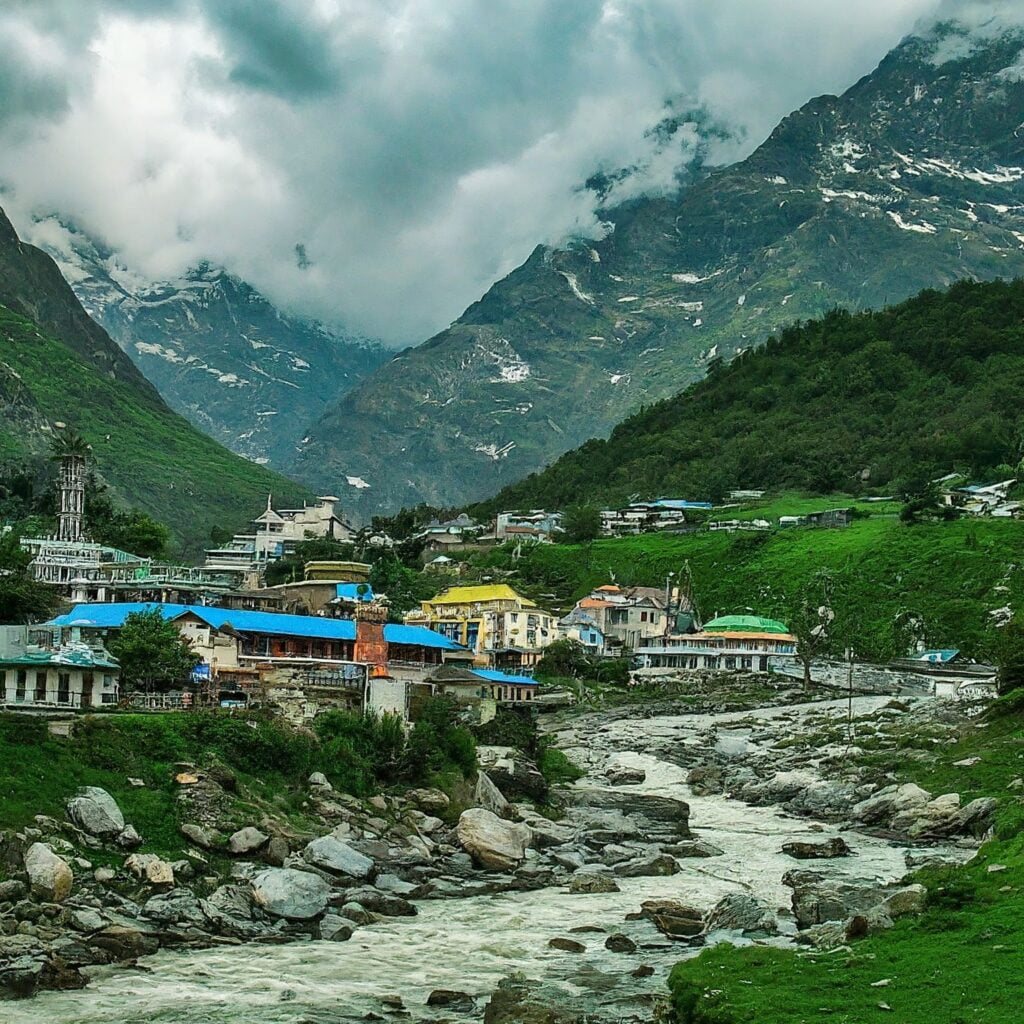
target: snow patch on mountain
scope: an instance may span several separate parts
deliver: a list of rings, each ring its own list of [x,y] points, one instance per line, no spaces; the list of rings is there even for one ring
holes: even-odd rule
[[[889,216],[900,229],[907,231],[916,232],[926,234],[937,234],[937,228],[925,220],[918,224],[909,223],[902,218],[900,214],[894,211],[887,211]]]

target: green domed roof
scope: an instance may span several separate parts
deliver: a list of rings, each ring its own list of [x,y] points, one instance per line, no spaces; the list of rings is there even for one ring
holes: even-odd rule
[[[704,626],[704,632],[716,632],[735,631],[789,634],[788,628],[780,621],[764,617],[752,615],[727,615],[714,618]]]

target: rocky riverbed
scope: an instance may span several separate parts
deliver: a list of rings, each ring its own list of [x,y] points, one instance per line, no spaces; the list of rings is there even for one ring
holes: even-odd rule
[[[568,791],[562,819],[550,823],[516,798],[532,772],[513,751],[484,750],[484,773],[463,813],[445,823],[444,794],[427,790],[365,803],[339,796],[314,777],[309,796],[326,827],[317,837],[274,835],[273,822],[258,822],[223,837],[201,809],[216,804],[216,780],[196,776],[209,793],[193,800],[189,857],[173,864],[146,854],[116,810],[88,791],[64,821],[48,821],[3,842],[8,880],[0,885],[0,980],[10,995],[57,987],[3,1008],[11,1023],[94,1024],[144,1020],[196,1024],[384,1019],[520,1021],[650,1021],[671,965],[712,941],[836,944],[921,909],[921,888],[897,884],[909,866],[930,858],[965,859],[973,853],[992,809],[862,776],[856,766],[841,771],[843,750],[794,751],[791,739],[843,722],[847,702],[827,702],[746,712],[652,716],[649,710],[566,717],[551,724],[559,743],[588,774]],[[853,708],[863,723],[893,721],[916,707],[863,697]]]

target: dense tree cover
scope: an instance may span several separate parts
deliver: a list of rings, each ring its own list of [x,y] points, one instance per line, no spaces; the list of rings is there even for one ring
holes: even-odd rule
[[[562,529],[566,542],[575,544],[589,542],[600,536],[602,523],[599,510],[596,506],[588,505],[576,505],[566,510],[562,523]]]
[[[20,537],[17,532],[11,531],[0,536],[0,623],[23,623],[43,620],[55,611],[58,600],[54,589],[33,579],[28,571],[29,555],[20,548]]]
[[[596,501],[624,501],[636,494],[653,497],[667,494],[719,501],[731,488],[799,489],[818,493],[890,490],[914,493],[919,481],[958,469],[978,478],[1015,474],[1024,453],[1024,280],[955,284],[946,293],[930,290],[885,311],[855,314],[837,310],[819,320],[792,326],[760,348],[749,350],[679,395],[645,409],[621,423],[607,440],[592,440],[542,471],[504,490],[492,501],[475,508],[478,513],[517,507],[561,508]]]
[[[146,692],[183,686],[188,681],[192,670],[200,661],[172,623],[166,620],[158,609],[146,612],[136,612],[129,615],[120,631],[110,644],[111,653],[120,661],[123,689],[141,688]]]

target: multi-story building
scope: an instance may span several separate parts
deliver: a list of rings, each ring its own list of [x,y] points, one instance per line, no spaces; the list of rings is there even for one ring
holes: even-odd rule
[[[544,648],[557,639],[557,622],[552,614],[537,607],[534,602],[520,595],[506,583],[449,588],[429,601],[423,602],[421,609],[407,614],[405,621],[410,625],[424,626],[473,651],[476,665],[522,670],[531,668],[541,656]]]
[[[324,702],[331,693],[336,706],[374,705],[370,697],[372,668],[386,668],[388,680],[417,681],[442,663],[445,651],[458,651],[460,645],[428,629],[399,625],[384,625],[379,614],[358,615],[352,619],[271,613],[195,605],[149,604],[98,604],[77,606],[48,625],[86,637],[102,639],[120,630],[130,614],[157,610],[175,626],[201,661],[194,678],[205,685],[207,700],[217,700],[236,692],[243,699],[266,699],[268,691],[290,689],[320,696]]]
[[[76,636],[62,643],[49,627],[3,626],[0,630],[0,704],[15,710],[50,710],[85,709],[115,705],[118,700],[119,664],[98,640],[87,644]]]
[[[780,621],[752,615],[730,615],[712,619],[700,632],[669,635],[639,646],[634,650],[634,662],[639,675],[658,674],[659,670],[769,671],[769,667],[794,660],[796,656],[796,639]]]
[[[582,613],[594,622],[603,635],[605,653],[619,653],[631,651],[650,639],[664,636],[668,631],[669,624],[664,592],[656,588],[640,587],[624,588],[614,584],[608,584],[598,588],[577,603],[574,612]]]
[[[295,509],[275,510],[272,506],[272,498],[268,496],[266,509],[252,521],[253,532],[235,535],[229,543],[206,551],[205,567],[213,570],[234,572],[244,586],[256,586],[259,577],[268,563],[285,556],[299,543],[308,539],[332,539],[344,542],[350,542],[355,535],[354,529],[340,517],[336,508],[338,500],[335,496],[320,496],[317,504]]]

